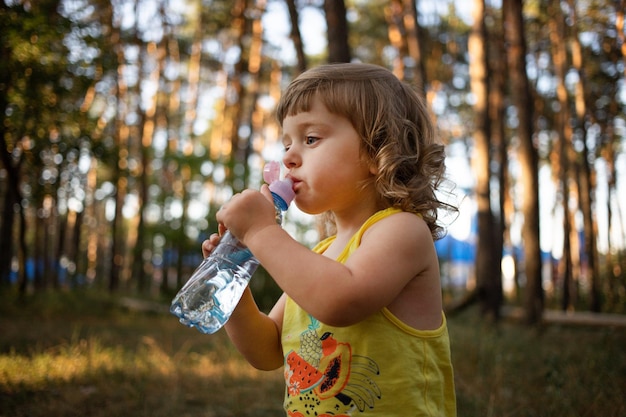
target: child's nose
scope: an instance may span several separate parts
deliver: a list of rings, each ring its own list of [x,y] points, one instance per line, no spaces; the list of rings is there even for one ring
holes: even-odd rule
[[[283,158],[283,164],[288,168],[292,168],[297,166],[301,164],[301,160],[300,156],[296,150],[295,151],[294,146],[292,146],[284,153]]]

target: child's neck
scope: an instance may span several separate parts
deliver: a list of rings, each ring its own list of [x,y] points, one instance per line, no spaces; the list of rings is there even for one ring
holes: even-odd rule
[[[336,240],[339,242],[347,242],[361,227],[369,217],[381,209],[374,203],[371,204],[361,200],[361,204],[353,207],[351,209],[340,212],[333,212],[336,226]]]

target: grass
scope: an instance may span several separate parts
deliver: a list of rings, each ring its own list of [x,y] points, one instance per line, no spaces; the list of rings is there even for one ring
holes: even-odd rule
[[[0,313],[0,416],[14,417],[27,416],[151,416],[216,416],[275,416],[281,412],[282,383],[280,372],[268,373],[252,370],[230,346],[224,333],[207,336],[179,324],[173,316],[132,313],[118,308],[114,300],[88,295],[61,294],[29,302],[19,315],[16,307]]]
[[[623,328],[603,328],[548,326],[538,329],[531,329],[517,324],[503,323],[496,328],[481,323],[476,314],[469,312],[461,317],[449,319],[457,390],[459,416],[590,417],[611,417],[626,416],[626,333]]]
[[[254,370],[234,351],[223,332],[208,336],[180,325],[173,316],[130,312],[120,308],[115,299],[93,294],[50,294],[30,298],[20,303],[12,296],[0,293],[4,301],[0,307],[0,416],[22,417],[57,416],[174,416],[259,417],[283,415],[281,405],[283,390],[281,370],[267,373]],[[503,323],[496,327],[482,323],[474,311],[470,310],[460,315],[449,318],[460,417],[482,416],[599,416],[606,417],[626,415],[626,333],[623,329],[566,327],[552,326],[533,330],[513,323]]]

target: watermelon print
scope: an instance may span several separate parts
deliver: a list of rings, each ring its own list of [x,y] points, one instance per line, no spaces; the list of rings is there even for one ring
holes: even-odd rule
[[[286,355],[284,372],[287,390],[286,406],[292,404],[291,398],[302,404],[303,410],[292,410],[288,412],[288,417],[297,417],[313,415],[320,417],[326,416],[347,417],[358,411],[362,412],[368,409],[374,409],[376,400],[381,398],[381,392],[375,380],[379,372],[378,364],[369,358],[353,354],[350,344],[336,340],[330,331],[318,336],[319,322],[311,317],[311,325],[300,335],[300,351],[291,351]]]
[[[287,389],[291,395],[297,395],[301,392],[306,392],[312,389],[322,382],[324,375],[303,359],[298,353],[291,351],[286,358],[285,369],[285,379],[287,382]]]

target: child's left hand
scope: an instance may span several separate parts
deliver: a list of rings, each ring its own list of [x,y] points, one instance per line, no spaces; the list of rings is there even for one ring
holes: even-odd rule
[[[203,242],[201,247],[202,249],[203,257],[205,258],[209,257],[209,256],[218,245],[220,241],[222,234],[226,231],[222,225],[219,225],[220,232],[211,234],[210,237]]]
[[[216,217],[217,221],[227,229],[243,243],[249,237],[268,226],[276,225],[275,210],[271,193],[268,186],[264,184],[259,191],[248,189],[240,193],[235,195],[217,212]]]

